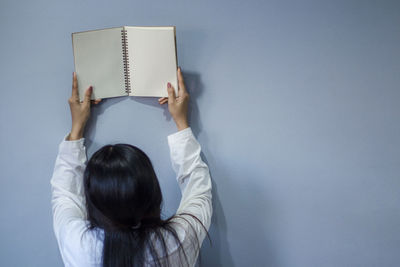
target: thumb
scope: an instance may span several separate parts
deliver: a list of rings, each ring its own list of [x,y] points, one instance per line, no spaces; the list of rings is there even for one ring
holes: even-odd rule
[[[167,87],[168,93],[168,103],[172,103],[175,102],[176,97],[174,88],[172,86],[169,82]]]
[[[91,86],[86,90],[83,102],[87,104],[90,104],[91,96],[93,89],[93,87]]]

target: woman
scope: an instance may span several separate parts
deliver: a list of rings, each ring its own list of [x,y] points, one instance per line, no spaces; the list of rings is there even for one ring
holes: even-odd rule
[[[83,102],[79,102],[76,74],[73,73],[72,95],[69,101],[72,119],[72,130],[65,136],[60,145],[51,182],[52,192],[53,227],[63,261],[66,266],[105,266],[109,267],[130,266],[193,266],[198,256],[200,247],[209,229],[212,212],[211,180],[208,168],[200,156],[201,149],[190,128],[187,120],[188,96],[180,68],[178,68],[178,97],[173,88],[168,82],[168,97],[158,99],[161,106],[168,102],[168,109],[176,124],[178,131],[168,136],[168,142],[172,164],[182,193],[182,198],[176,215],[164,220],[160,217],[162,198],[160,187],[150,160],[143,151],[134,146],[126,144],[106,145],[100,149],[87,161],[83,135],[85,126],[90,114],[92,86],[86,90]],[[91,102],[98,104],[100,99]]]

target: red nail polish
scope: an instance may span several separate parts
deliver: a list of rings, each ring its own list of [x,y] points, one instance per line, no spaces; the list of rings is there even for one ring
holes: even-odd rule
[[[169,89],[171,87],[171,83],[169,81],[167,85],[168,87]]]

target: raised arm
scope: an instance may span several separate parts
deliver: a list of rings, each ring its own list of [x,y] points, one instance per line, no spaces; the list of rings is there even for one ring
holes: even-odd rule
[[[168,98],[160,98],[158,103],[163,104],[168,102],[168,108],[177,126],[178,132],[168,136],[172,165],[177,175],[177,179],[182,193],[182,198],[179,207],[177,211],[177,215],[184,214],[190,214],[196,216],[201,222],[203,226],[194,219],[189,216],[184,217],[192,222],[201,243],[205,236],[204,226],[208,231],[211,222],[212,210],[212,196],[211,192],[212,186],[208,167],[201,158],[201,149],[200,145],[194,136],[187,120],[187,114],[189,95],[186,90],[180,67],[178,70],[178,96],[175,95],[174,89],[168,82]]]
[[[205,238],[205,233],[203,226],[208,230],[210,226],[212,213],[212,196],[211,192],[212,186],[208,167],[201,158],[201,149],[200,145],[195,138],[190,127],[168,136],[168,140],[170,151],[171,160],[173,168],[177,175],[177,179],[182,195],[181,201],[177,211],[177,215],[187,214],[194,215],[204,225],[201,225],[194,219],[190,216],[186,216],[185,218],[191,221],[201,242]]]
[[[80,102],[79,99],[76,75],[77,74],[73,73],[72,94],[68,101],[70,106],[72,121],[71,131],[65,136],[60,144],[51,181],[51,190],[52,194],[51,198],[53,215],[53,225],[56,238],[59,239],[60,230],[70,222],[76,219],[84,219],[85,213],[83,187],[83,174],[87,161],[83,135],[85,126],[90,114],[90,97],[92,92],[90,87],[86,90],[84,102]],[[98,99],[91,102],[97,104],[102,100]]]

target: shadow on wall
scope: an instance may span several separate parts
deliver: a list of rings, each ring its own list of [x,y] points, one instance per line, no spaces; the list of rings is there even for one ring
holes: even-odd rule
[[[222,205],[219,198],[217,185],[213,177],[212,173],[212,169],[210,168],[213,189],[212,190],[213,212],[211,224],[209,231],[211,242],[206,238],[203,243],[201,254],[201,266],[234,266],[227,239],[227,228],[226,219]],[[209,166],[207,159],[202,152],[202,157],[205,163]]]

